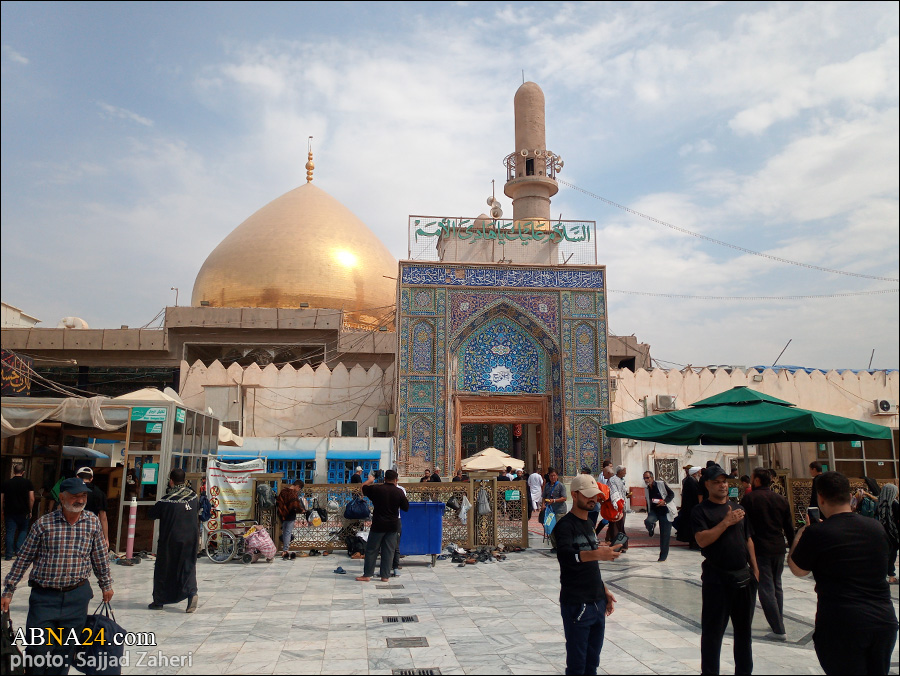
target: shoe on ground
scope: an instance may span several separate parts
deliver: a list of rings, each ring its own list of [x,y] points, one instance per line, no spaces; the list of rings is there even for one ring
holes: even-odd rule
[[[186,613],[193,613],[197,610],[198,604],[198,595],[195,594],[189,597],[187,606]]]
[[[338,568],[333,571],[336,574],[342,574],[340,575],[346,574],[346,572],[343,568],[339,566]]]
[[[655,528],[648,528],[647,531],[648,531],[648,535],[649,537],[653,537],[655,534]]]
[[[775,641],[780,642],[786,642],[787,639],[786,634],[781,634],[770,632],[763,637],[767,640]]]
[[[660,558],[656,561],[659,562],[665,562],[666,560],[667,559]]]
[[[396,570],[393,571],[391,575],[392,578],[396,578],[400,577],[400,574],[396,572]]]
[[[153,610],[160,610],[164,609],[164,605],[153,602],[148,605],[148,609]]]
[[[292,561],[296,559],[297,555],[297,553],[295,552],[291,552],[289,556],[289,559]]]

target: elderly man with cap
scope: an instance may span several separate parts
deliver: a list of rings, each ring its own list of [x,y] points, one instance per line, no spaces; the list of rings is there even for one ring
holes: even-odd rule
[[[626,498],[631,497],[626,486],[624,477],[627,471],[625,465],[619,465],[615,467],[615,474],[608,479],[608,484],[610,492],[610,499],[614,504],[618,504],[621,500],[623,505]],[[625,511],[623,509],[621,518],[615,521],[610,521],[606,538],[609,542],[613,542],[620,533],[625,535]],[[627,543],[622,549],[622,551],[627,550]]]
[[[93,592],[88,579],[92,568],[97,577],[104,601],[108,602],[113,596],[112,581],[106,547],[99,518],[85,509],[90,488],[78,477],[67,479],[61,483],[59,497],[60,508],[39,518],[32,527],[4,583],[0,610],[7,613],[16,587],[28,569],[33,564],[28,583],[31,588],[26,626],[29,636],[31,629],[62,629],[64,636],[75,630],[79,635],[85,624]],[[74,645],[45,645],[28,646],[29,655],[40,656],[30,673],[67,673]],[[62,666],[51,667],[54,662]],[[47,666],[38,667],[37,662]]]
[[[605,618],[613,612],[616,599],[605,586],[600,572],[599,561],[614,561],[620,554],[617,547],[599,546],[592,524],[588,518],[601,491],[591,475],[581,474],[573,478],[570,488],[573,504],[571,510],[557,522],[554,532],[556,538],[557,556],[560,567],[560,607],[566,641],[566,674],[596,674],[605,633]]]
[[[104,539],[108,545],[109,541],[107,511],[107,498],[105,494],[94,482],[94,473],[91,467],[83,467],[76,472],[76,476],[82,479],[89,488],[89,492],[85,509],[97,515],[101,523]]]

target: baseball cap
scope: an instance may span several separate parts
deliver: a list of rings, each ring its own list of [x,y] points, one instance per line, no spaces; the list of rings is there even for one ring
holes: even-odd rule
[[[356,471],[361,471],[364,469],[360,466],[357,466],[356,469]]]
[[[578,474],[573,480],[570,485],[570,491],[576,491],[588,498],[594,497],[601,492],[592,476],[585,474]]]
[[[79,469],[78,469],[76,473],[76,476],[84,474],[86,474],[92,477],[93,477],[93,472],[92,468],[88,467],[83,467]]]
[[[61,484],[59,490],[60,494],[64,492],[73,495],[89,492],[91,490],[85,482],[79,478],[75,477],[64,480]]]
[[[707,481],[713,480],[719,476],[727,476],[728,474],[722,467],[715,463],[713,466],[707,468],[706,473],[706,477]]]

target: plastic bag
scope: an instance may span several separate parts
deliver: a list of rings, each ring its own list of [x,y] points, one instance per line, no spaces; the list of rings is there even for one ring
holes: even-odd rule
[[[357,496],[346,506],[344,513],[344,517],[349,520],[367,520],[370,516],[370,510],[363,497]]]
[[[310,526],[317,527],[321,526],[323,522],[321,517],[318,511],[312,508],[307,514],[307,521]]]
[[[476,501],[476,516],[483,516],[490,515],[492,512],[488,495],[487,490],[483,488],[479,490]]]
[[[332,499],[327,504],[327,512],[333,514],[337,514],[340,510],[340,506],[336,500]]]
[[[449,498],[446,503],[446,507],[453,510],[458,512],[461,506],[460,501],[458,497],[454,495]]]
[[[543,523],[544,527],[545,534],[548,535],[552,532],[557,522],[556,516],[555,512],[551,509],[547,509]]]
[[[465,494],[462,498],[461,505],[459,511],[459,516],[460,520],[464,525],[467,524],[467,512],[473,507]]]

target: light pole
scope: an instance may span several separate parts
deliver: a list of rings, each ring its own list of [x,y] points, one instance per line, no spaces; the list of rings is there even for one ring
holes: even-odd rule
[[[175,291],[175,305],[177,308],[178,304],[178,295],[179,289],[176,287],[172,287],[169,289]]]

